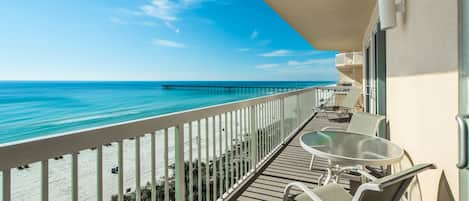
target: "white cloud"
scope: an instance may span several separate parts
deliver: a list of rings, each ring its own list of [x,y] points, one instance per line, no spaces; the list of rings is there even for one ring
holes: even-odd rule
[[[279,49],[281,50],[276,50],[269,52],[264,53],[259,55],[259,56],[266,57],[278,57],[293,56],[297,57],[310,56],[318,56],[325,53],[329,54],[330,52],[325,51],[307,50],[299,50],[291,51],[293,50]]]
[[[153,42],[153,44],[160,46],[176,48],[186,48],[186,45],[185,45],[181,43],[169,40],[158,39],[154,39]]]
[[[250,48],[238,48],[237,51],[241,52],[245,52],[250,51]]]
[[[177,33],[181,32],[180,31],[180,29],[171,23],[172,22],[167,21],[164,23],[166,27],[172,30]]]
[[[278,73],[301,72],[327,72],[333,70],[335,70],[335,58],[322,58],[320,59],[311,59],[303,61],[300,61],[292,60],[285,63],[262,64],[256,66],[256,68],[268,71],[278,72]]]
[[[175,21],[179,19],[178,15],[185,10],[186,10],[198,7],[205,2],[214,1],[212,0],[153,0],[147,4],[140,7],[141,11],[146,15],[160,19],[164,21]]]
[[[158,25],[156,23],[149,21],[145,21],[140,24],[147,27],[155,27]]]
[[[180,28],[173,24],[175,21],[179,20],[179,16],[183,11],[199,7],[202,3],[212,1],[214,0],[153,0],[147,4],[140,7],[141,12],[145,15],[156,18],[160,20],[164,21],[164,25],[171,30],[177,33],[180,33]]]
[[[275,50],[275,51],[264,53],[259,55],[259,56],[266,57],[275,57],[290,56],[292,52],[288,50]]]
[[[257,43],[259,46],[269,46],[267,45],[271,44],[272,41],[270,40],[262,40]]]
[[[322,59],[311,59],[304,61],[300,61],[292,60],[287,62],[287,65],[290,66],[297,66],[314,65],[331,65],[335,63],[335,58],[324,58]]]
[[[255,30],[251,33],[250,37],[252,40],[256,39],[258,37],[259,33],[257,30]]]
[[[279,64],[259,64],[261,65],[257,65],[256,68],[265,70],[274,68],[280,66]]]
[[[115,24],[118,24],[123,25],[128,24],[128,22],[118,17],[110,17],[110,21]]]
[[[124,8],[117,8],[116,11],[117,12],[121,14],[132,16],[143,16],[144,14],[143,12],[139,11],[132,10]]]
[[[141,9],[146,15],[161,19],[161,20],[168,21],[172,21],[177,20],[177,16],[176,16],[181,8],[181,5],[175,2],[168,0],[154,0],[149,4],[145,5],[141,7]]]

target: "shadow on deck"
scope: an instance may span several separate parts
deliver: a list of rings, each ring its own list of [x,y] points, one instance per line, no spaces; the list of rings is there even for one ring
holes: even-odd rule
[[[348,123],[335,123],[323,118],[315,117],[295,136],[274,156],[270,160],[260,171],[243,186],[233,194],[230,200],[253,201],[265,200],[270,201],[282,201],[283,191],[287,184],[293,182],[301,182],[306,184],[313,189],[317,184],[318,179],[324,171],[319,170],[309,171],[309,165],[311,157],[311,154],[303,150],[300,144],[299,139],[302,134],[313,131],[317,131],[326,126],[341,127],[346,127]],[[345,177],[338,182],[348,188],[349,186],[349,180]],[[317,166],[324,166],[326,161],[324,160],[318,160]],[[293,195],[300,192],[298,191],[292,190]]]

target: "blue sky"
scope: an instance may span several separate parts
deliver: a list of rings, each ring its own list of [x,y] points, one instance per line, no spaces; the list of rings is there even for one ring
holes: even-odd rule
[[[334,65],[335,51],[316,51],[294,30],[267,5],[261,0],[160,0],[64,1],[53,0],[35,1],[16,0],[3,2],[0,11],[0,80],[336,80],[338,75]]]

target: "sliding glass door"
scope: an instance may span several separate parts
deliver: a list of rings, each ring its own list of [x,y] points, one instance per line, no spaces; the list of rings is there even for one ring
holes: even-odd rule
[[[378,23],[372,36],[369,41],[369,43],[365,50],[366,61],[365,72],[365,78],[366,76],[365,85],[365,111],[369,113],[378,114],[386,116],[386,32],[379,29],[380,25]],[[386,125],[384,122],[380,127],[379,132],[379,137],[387,138],[387,130]]]
[[[459,0],[459,37],[459,67],[460,65],[459,74],[459,114],[458,116],[459,130],[458,134],[459,138],[459,162],[457,165],[460,175],[460,200],[462,201],[469,200],[469,160],[468,139],[469,101],[469,30],[469,0]]]
[[[370,48],[372,48],[368,46],[365,51],[365,80],[364,84],[365,88],[364,94],[365,100],[365,112],[371,113],[371,106],[370,106],[372,101],[371,90],[371,61]]]
[[[379,29],[380,24],[377,25],[377,30],[374,36],[375,50],[375,60],[374,64],[375,68],[375,72],[376,108],[376,114],[386,116],[386,75],[387,71],[386,62],[386,32]],[[388,138],[387,133],[387,128],[386,123],[380,124],[379,133],[380,137]],[[387,121],[382,121],[385,122]]]

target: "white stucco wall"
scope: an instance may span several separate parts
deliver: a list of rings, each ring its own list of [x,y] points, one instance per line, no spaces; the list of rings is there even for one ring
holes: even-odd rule
[[[397,27],[386,32],[387,57],[387,114],[391,140],[403,146],[417,164],[430,162],[437,165],[438,170],[428,172],[422,175],[424,197],[424,201],[443,200],[448,200],[448,196],[440,195],[439,200],[436,192],[451,191],[456,200],[458,196],[458,171],[455,165],[457,161],[457,125],[454,118],[458,111],[457,17],[457,0],[407,0],[405,17],[399,16]],[[364,37],[363,44],[367,43],[372,27],[377,23],[377,15],[376,10],[370,22],[368,34]],[[446,175],[450,188],[439,186],[442,171]]]

